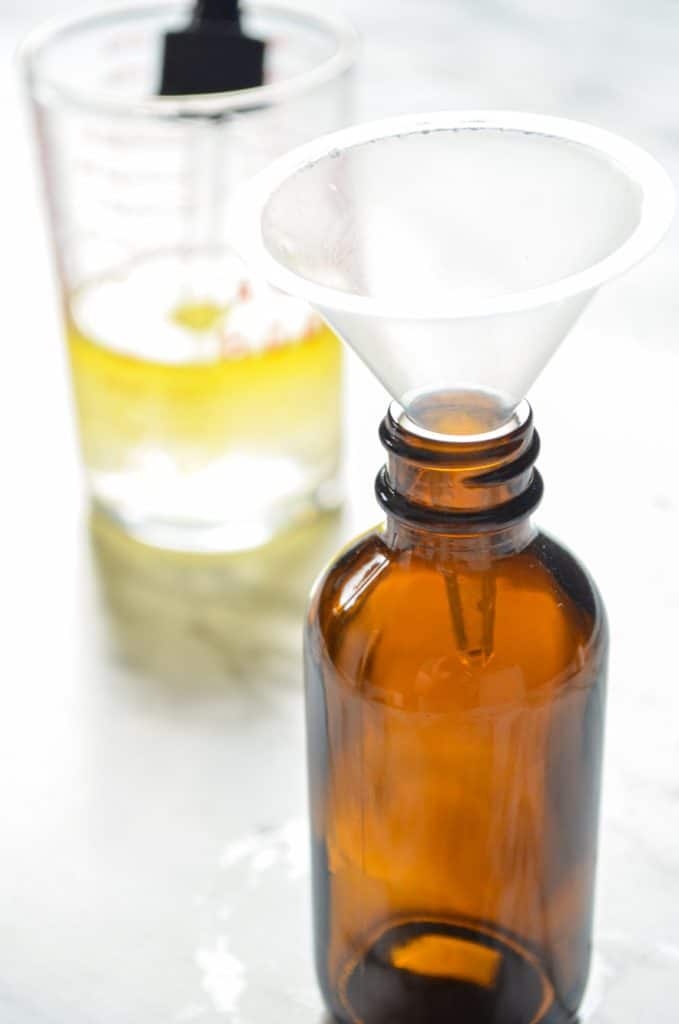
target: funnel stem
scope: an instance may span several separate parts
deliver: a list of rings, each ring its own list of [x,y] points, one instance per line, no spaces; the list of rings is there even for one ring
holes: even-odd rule
[[[493,653],[494,637],[496,583],[492,567],[473,570],[447,566],[442,573],[444,579],[457,651],[461,660],[470,667],[486,665]]]

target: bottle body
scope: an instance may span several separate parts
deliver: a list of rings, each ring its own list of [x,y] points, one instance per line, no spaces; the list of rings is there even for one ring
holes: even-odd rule
[[[453,538],[392,523],[360,540],[331,567],[313,594],[306,631],[306,669],[317,971],[326,1002],[338,1021],[376,1024],[420,1021],[435,1024],[528,1024],[574,1021],[588,973],[604,705],[607,632],[603,608],[595,587],[575,558],[525,521],[493,536]]]

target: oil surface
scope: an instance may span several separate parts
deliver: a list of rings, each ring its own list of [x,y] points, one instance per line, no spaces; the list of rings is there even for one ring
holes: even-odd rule
[[[339,342],[328,328],[318,323],[304,338],[283,339],[275,347],[263,352],[245,352],[208,361],[164,362],[156,361],[112,349],[71,321],[68,326],[68,337],[80,423],[86,450],[94,455],[136,444],[149,444],[154,437],[165,445],[197,446],[203,450],[216,449],[242,441],[250,447],[255,440],[276,442],[279,432],[293,434],[304,427],[334,433],[336,426],[330,417],[337,404],[340,369]],[[193,323],[205,316],[205,307],[181,307],[173,316]]]
[[[218,544],[248,545],[266,537],[278,519],[284,520],[336,474],[339,453],[341,356],[339,339],[302,303],[264,290],[255,292],[246,284],[226,289],[212,264],[193,268],[190,288],[177,261],[165,259],[136,266],[117,277],[101,278],[71,296],[66,325],[82,451],[93,492],[99,503],[127,524],[153,522],[208,529],[224,526]]]

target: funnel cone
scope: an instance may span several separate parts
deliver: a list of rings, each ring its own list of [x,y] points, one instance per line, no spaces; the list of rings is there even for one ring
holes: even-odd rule
[[[285,156],[251,181],[240,194],[232,221],[235,245],[254,270],[285,291],[307,299],[358,354],[418,427],[449,434],[477,433],[498,428],[507,421],[598,287],[642,258],[659,241],[671,218],[674,192],[665,172],[648,154],[623,139],[579,123],[522,113],[450,113],[385,120],[326,136]]]

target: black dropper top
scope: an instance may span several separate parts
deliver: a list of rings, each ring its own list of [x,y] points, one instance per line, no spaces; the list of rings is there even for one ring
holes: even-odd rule
[[[238,0],[197,0],[191,21],[185,29],[169,32],[165,34],[160,95],[189,95],[230,91],[260,86],[263,81],[264,42],[245,35],[242,30]]]

